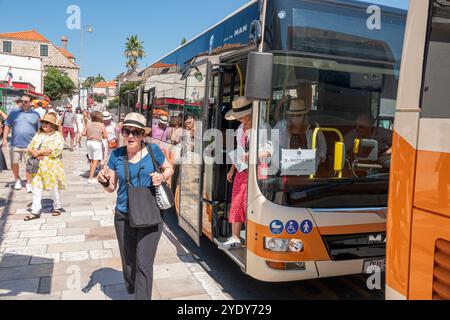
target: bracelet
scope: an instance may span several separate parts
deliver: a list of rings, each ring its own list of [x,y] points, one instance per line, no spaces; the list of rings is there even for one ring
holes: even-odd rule
[[[102,182],[98,181],[104,188],[108,188],[110,185],[110,181],[109,180],[105,182]]]

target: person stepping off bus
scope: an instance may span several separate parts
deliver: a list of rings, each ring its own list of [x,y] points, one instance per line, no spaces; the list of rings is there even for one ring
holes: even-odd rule
[[[252,111],[253,101],[244,97],[239,97],[233,101],[232,109],[225,116],[226,120],[231,121],[238,120],[241,124],[237,130],[237,148],[241,150],[235,154],[242,154],[242,159],[236,159],[236,164],[233,165],[227,176],[228,183],[233,183],[233,177],[234,180],[230,212],[229,213],[229,222],[232,226],[232,236],[225,242],[219,245],[219,248],[223,250],[238,249],[243,246],[240,235],[243,226],[246,222],[247,201],[248,173],[249,150],[252,124]],[[260,152],[259,157],[262,158],[270,157],[272,153],[272,147],[269,141],[264,141],[259,147]]]

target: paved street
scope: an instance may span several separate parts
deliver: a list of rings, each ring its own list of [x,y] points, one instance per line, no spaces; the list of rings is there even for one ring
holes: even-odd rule
[[[45,212],[40,220],[28,222],[23,221],[31,202],[31,196],[24,191],[12,191],[10,184],[13,179],[11,172],[0,173],[0,299],[64,299],[114,300],[133,299],[125,290],[119,252],[113,225],[113,212],[115,196],[107,194],[98,186],[88,185],[85,173],[88,168],[84,148],[72,153],[65,151],[63,159],[70,188],[62,193],[65,212],[57,218],[51,216],[52,201],[45,197],[43,201]],[[369,291],[366,287],[364,275],[286,283],[266,283],[255,280],[245,274],[222,252],[206,239],[202,239],[202,247],[198,248],[184,231],[177,226],[175,214],[167,213],[165,226],[155,263],[154,299],[384,299],[384,290]]]
[[[72,153],[65,151],[63,160],[69,184],[68,190],[63,192],[62,196],[65,212],[57,218],[51,216],[52,202],[46,194],[43,201],[45,212],[40,220],[28,222],[23,221],[32,198],[25,190],[12,191],[10,184],[14,179],[10,172],[0,173],[0,299],[34,299],[71,300],[75,299],[104,300],[121,300],[135,298],[126,293],[122,272],[119,251],[113,224],[113,210],[115,202],[115,195],[106,194],[101,187],[88,185],[84,174],[88,168],[85,149],[77,149]],[[154,275],[154,299],[225,299],[229,298],[218,285],[183,246],[179,245],[174,235],[166,227],[161,240],[156,259]],[[9,163],[8,150],[4,149],[5,154]]]

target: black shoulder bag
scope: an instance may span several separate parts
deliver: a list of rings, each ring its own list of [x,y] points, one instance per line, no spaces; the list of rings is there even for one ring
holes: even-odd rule
[[[133,187],[130,178],[130,173],[129,168],[128,157],[126,154],[124,161],[125,172],[128,195],[128,204],[130,224],[132,228],[146,228],[155,226],[163,223],[160,210],[156,201],[154,188],[141,187],[140,174],[141,168],[138,173],[138,179],[139,187]]]

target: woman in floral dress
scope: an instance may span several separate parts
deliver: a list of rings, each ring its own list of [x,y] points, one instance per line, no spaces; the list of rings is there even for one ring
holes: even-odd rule
[[[61,159],[64,146],[64,140],[59,130],[59,126],[56,115],[47,113],[41,121],[42,125],[38,133],[34,138],[28,148],[29,156],[40,160],[38,172],[32,175],[33,199],[33,203],[31,209],[31,214],[26,217],[24,221],[28,221],[40,218],[42,209],[41,201],[42,199],[42,192],[45,190],[49,191],[53,199],[54,207],[52,212],[53,216],[60,216],[62,207],[60,195],[60,190],[66,189],[66,181],[63,166]]]

